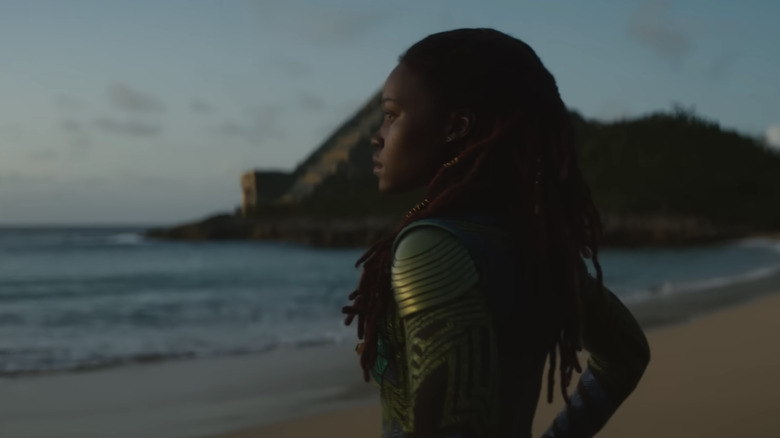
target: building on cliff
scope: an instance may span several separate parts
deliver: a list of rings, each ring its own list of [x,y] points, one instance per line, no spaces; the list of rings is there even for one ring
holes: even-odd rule
[[[242,191],[242,215],[249,216],[255,213],[259,206],[272,202],[285,193],[293,180],[293,176],[291,173],[279,171],[268,171],[253,170],[242,173],[240,180]]]

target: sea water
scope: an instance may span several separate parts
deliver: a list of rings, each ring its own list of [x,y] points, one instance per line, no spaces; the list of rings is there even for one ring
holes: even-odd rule
[[[344,326],[341,311],[360,274],[353,264],[365,249],[317,249],[295,244],[268,242],[169,242],[143,239],[141,228],[76,228],[0,227],[0,376],[45,372],[98,368],[128,363],[264,353],[277,348],[299,348],[356,341],[355,328]],[[705,293],[709,287],[760,278],[780,270],[780,242],[756,239],[709,246],[678,249],[601,250],[600,257],[606,284],[626,301],[640,301],[675,293]]]

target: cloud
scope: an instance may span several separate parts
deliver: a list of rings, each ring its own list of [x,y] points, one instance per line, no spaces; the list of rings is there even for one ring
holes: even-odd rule
[[[120,109],[131,112],[147,113],[154,112],[163,112],[165,108],[162,102],[154,96],[131,88],[122,84],[114,84],[108,87],[108,93],[110,101],[114,106]]]
[[[706,76],[711,79],[719,79],[728,75],[732,69],[737,63],[738,58],[735,54],[723,52],[713,59],[707,69]]]
[[[229,137],[245,137],[249,135],[250,129],[244,126],[231,121],[226,121],[217,127],[216,132],[221,135]]]
[[[354,7],[346,9],[337,6],[313,4],[309,1],[299,0],[257,0],[251,3],[261,24],[265,29],[271,26],[278,27],[292,34],[296,37],[302,37],[309,42],[320,44],[338,44],[352,41],[365,36],[387,20],[387,14],[376,8],[368,8],[358,9]]]
[[[215,133],[220,136],[243,139],[251,144],[262,144],[271,139],[281,139],[286,137],[286,133],[281,129],[278,122],[283,109],[281,106],[268,106],[260,108],[251,108],[247,110],[248,120],[239,122],[231,120],[225,121],[215,129]]]
[[[55,161],[60,158],[60,152],[53,150],[35,150],[27,153],[27,158],[31,161],[40,163],[41,162],[48,162]]]
[[[628,29],[629,36],[658,55],[669,60],[676,65],[691,52],[691,39],[682,26],[673,22],[670,12],[670,4],[665,0],[644,0],[630,17]]]
[[[70,118],[66,118],[60,121],[60,127],[66,134],[67,142],[69,147],[77,149],[89,148],[92,144],[92,140],[90,135],[85,126],[79,121]]]
[[[162,125],[146,122],[134,120],[124,121],[120,121],[106,117],[102,117],[95,120],[95,126],[106,132],[139,137],[151,137],[159,135],[163,129]]]
[[[83,150],[91,147],[93,143],[92,139],[93,138],[86,134],[85,134],[71,138],[68,144],[69,148]]]
[[[81,123],[75,120],[71,119],[63,119],[60,124],[63,131],[70,133],[80,133],[84,131],[84,129]]]
[[[84,102],[72,96],[64,95],[60,95],[55,98],[55,105],[60,109],[66,111],[77,111],[82,109],[86,106]]]
[[[348,12],[327,10],[328,11],[316,17],[313,14],[309,16],[309,26],[305,27],[306,32],[312,40],[319,42],[341,43],[355,40],[369,33],[385,20],[385,16],[377,11],[373,10],[353,11]]]
[[[319,110],[325,108],[325,102],[323,98],[313,93],[305,92],[299,95],[298,103],[305,109],[310,110]]]
[[[209,114],[215,112],[212,106],[206,102],[198,99],[192,99],[189,106],[192,111],[196,113],[203,114]]]
[[[12,171],[10,172],[0,172],[0,187],[6,184],[23,183],[29,178],[25,175],[18,172]]]
[[[299,60],[282,56],[274,56],[271,60],[273,65],[277,66],[287,77],[298,77],[298,78],[310,75],[314,72],[310,67],[300,61]]]
[[[780,124],[776,124],[768,127],[765,134],[765,140],[767,144],[771,147],[775,149],[780,150]]]
[[[11,193],[18,194],[22,192],[19,189],[20,187],[29,188],[33,186],[39,186],[44,185],[50,187],[52,187],[51,183],[54,182],[54,176],[46,173],[31,174],[13,170],[11,171],[0,171],[0,191],[9,190],[7,193]]]

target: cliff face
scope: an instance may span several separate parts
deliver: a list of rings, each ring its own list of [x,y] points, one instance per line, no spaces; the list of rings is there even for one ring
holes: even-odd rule
[[[319,147],[293,171],[293,182],[287,191],[276,202],[287,204],[304,202],[316,194],[318,188],[326,185],[329,179],[345,175],[354,178],[360,176],[372,176],[370,137],[379,127],[382,121],[381,102],[381,93],[376,93],[354,116],[341,126]]]

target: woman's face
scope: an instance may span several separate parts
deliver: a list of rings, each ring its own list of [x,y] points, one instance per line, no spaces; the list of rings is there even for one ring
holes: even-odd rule
[[[416,73],[401,63],[388,76],[382,94],[382,108],[385,119],[371,141],[376,150],[374,154],[374,173],[378,178],[378,190],[383,193],[400,193],[416,189],[426,185],[431,181],[440,166],[449,159],[445,153],[446,138],[448,133],[450,118],[447,111],[435,100]]]

